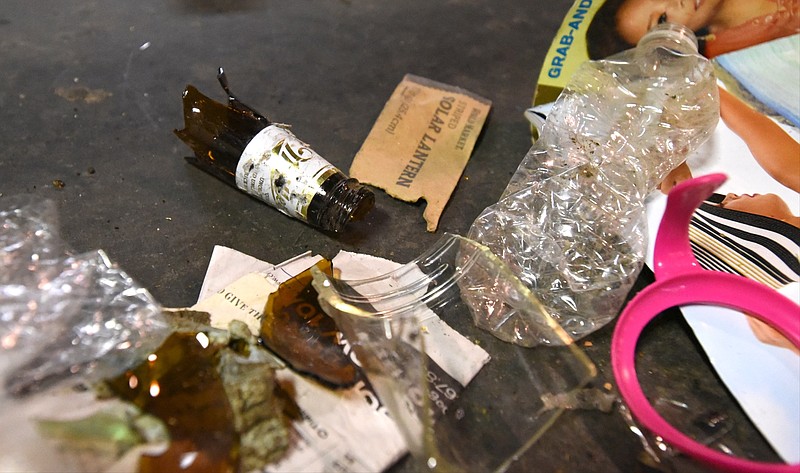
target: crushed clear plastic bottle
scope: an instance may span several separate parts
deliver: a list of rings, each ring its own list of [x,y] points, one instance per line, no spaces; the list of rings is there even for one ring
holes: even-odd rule
[[[554,104],[537,140],[516,171],[499,201],[484,210],[472,225],[469,237],[486,245],[506,262],[574,338],[585,336],[611,321],[618,313],[643,264],[647,243],[646,196],[657,188],[662,179],[710,136],[719,119],[718,90],[712,64],[698,53],[696,36],[687,28],[664,22],[647,33],[636,47],[599,61],[588,61],[579,68]],[[518,331],[517,315],[509,308],[508,325]],[[548,341],[519,340],[527,345]]]

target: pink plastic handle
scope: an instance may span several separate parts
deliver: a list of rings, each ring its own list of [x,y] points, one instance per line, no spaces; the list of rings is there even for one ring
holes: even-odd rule
[[[636,418],[647,428],[683,452],[716,469],[739,472],[800,472],[800,464],[792,465],[752,461],[728,455],[699,443],[684,434],[663,419],[652,406],[641,389],[635,367],[635,350],[640,335],[649,322],[669,308],[692,304],[707,304],[732,308],[755,316],[778,330],[796,347],[800,347],[800,306],[766,286],[737,275],[704,270],[698,266],[689,246],[688,228],[693,210],[725,180],[725,175],[715,174],[684,182],[675,187],[668,197],[667,206],[657,237],[654,254],[656,282],[646,288],[629,302],[620,316],[612,338],[611,359],[614,374],[621,394]]]
[[[654,271],[656,280],[666,279],[674,275],[687,273],[702,270],[692,252],[688,236],[690,223],[694,210],[726,180],[725,174],[711,174],[680,183],[670,192],[662,221],[657,234],[654,252]]]

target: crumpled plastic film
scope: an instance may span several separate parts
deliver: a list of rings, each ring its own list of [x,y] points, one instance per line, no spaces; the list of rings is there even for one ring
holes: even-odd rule
[[[24,285],[38,284],[37,279],[43,277],[47,272],[43,266],[47,266],[52,260],[64,256],[66,252],[57,232],[57,213],[55,204],[51,201],[36,200],[26,196],[16,196],[14,197],[5,197],[0,212],[0,260],[2,267],[0,274],[0,284],[7,285],[19,284]]]
[[[113,375],[139,361],[159,346],[170,329],[161,314],[161,307],[146,290],[140,287],[123,271],[114,265],[102,250],[70,256],[58,234],[55,204],[30,197],[5,198],[0,209],[0,285],[0,346],[4,359],[0,366],[0,378],[8,395],[21,396],[42,389],[69,376],[100,377]]]
[[[553,106],[536,143],[526,155],[498,202],[484,210],[472,225],[468,237],[485,245],[506,262],[572,337],[579,338],[597,330],[616,317],[643,264],[647,243],[647,225],[644,202],[665,176],[710,136],[719,119],[718,91],[711,62],[697,53],[697,42],[692,32],[680,25],[661,24],[644,36],[637,47],[601,61],[588,61],[580,67]],[[526,345],[544,341],[526,340]]]

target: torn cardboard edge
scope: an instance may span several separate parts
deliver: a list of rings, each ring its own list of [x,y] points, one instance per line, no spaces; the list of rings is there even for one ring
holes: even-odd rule
[[[387,102],[350,167],[349,174],[363,183],[382,189],[395,198],[408,202],[417,202],[423,198],[427,203],[423,216],[426,221],[427,232],[435,232],[442,213],[464,170],[490,111],[491,101],[466,90],[411,74],[406,74]]]

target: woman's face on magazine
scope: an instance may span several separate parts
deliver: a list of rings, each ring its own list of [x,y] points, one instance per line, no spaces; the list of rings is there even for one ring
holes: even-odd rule
[[[699,0],[627,0],[621,4],[617,12],[617,28],[620,35],[631,44],[636,44],[646,32],[659,23],[666,22],[682,24],[692,29],[698,29],[704,25],[698,24],[699,20],[696,16],[698,9],[703,2]]]
[[[727,195],[719,205],[724,208],[755,214],[773,218],[779,220],[786,221],[793,224],[796,220],[787,204],[778,196],[774,194],[768,194],[738,195],[732,193]]]

